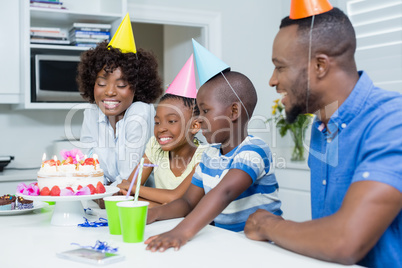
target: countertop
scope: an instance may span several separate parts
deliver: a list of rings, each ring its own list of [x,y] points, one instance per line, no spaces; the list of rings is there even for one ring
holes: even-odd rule
[[[37,173],[39,169],[40,168],[30,169],[20,169],[22,170],[16,169],[6,169],[6,168],[1,172],[0,173],[0,182],[6,182],[25,181],[36,180],[37,178]]]

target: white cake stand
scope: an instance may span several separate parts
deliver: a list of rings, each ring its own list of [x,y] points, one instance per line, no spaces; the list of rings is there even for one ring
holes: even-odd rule
[[[62,226],[78,226],[76,225],[82,223],[85,221],[83,217],[86,216],[81,201],[86,200],[98,199],[106,197],[118,192],[120,188],[112,186],[105,186],[106,192],[101,194],[88,195],[72,196],[36,196],[24,195],[20,193],[16,193],[16,195],[28,200],[41,201],[52,201],[56,202],[54,210],[51,221],[51,225]]]

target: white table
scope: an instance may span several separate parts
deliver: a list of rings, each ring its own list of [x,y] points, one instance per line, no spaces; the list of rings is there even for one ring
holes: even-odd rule
[[[0,264],[4,267],[54,267],[58,268],[67,267],[95,267],[91,265],[58,258],[55,253],[77,248],[70,243],[76,243],[86,246],[93,246],[97,240],[106,241],[109,245],[120,248],[118,253],[125,256],[125,260],[105,267],[135,267],[139,268],[156,267],[192,268],[197,267],[207,268],[216,267],[285,267],[334,267],[340,265],[320,261],[293,253],[266,242],[248,240],[243,233],[236,233],[212,226],[207,226],[202,230],[190,241],[178,251],[169,248],[166,252],[152,252],[145,250],[146,246],[142,243],[132,244],[124,243],[121,236],[110,235],[107,227],[92,228],[72,227],[59,227],[50,224],[53,207],[51,206],[27,214],[7,216],[0,216],[0,235],[1,241],[0,252]],[[175,219],[166,221],[157,222],[146,226],[145,238],[169,230],[178,224],[182,219]],[[105,210],[95,210],[101,216],[105,216]]]

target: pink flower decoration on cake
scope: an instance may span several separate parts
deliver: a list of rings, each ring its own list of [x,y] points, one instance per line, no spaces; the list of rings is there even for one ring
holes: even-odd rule
[[[24,183],[19,183],[17,187],[17,192],[20,193],[24,195],[37,196],[40,194],[39,188],[36,183],[30,183],[28,186]]]
[[[68,189],[61,189],[60,192],[60,196],[73,196],[74,194],[74,192],[72,190]]]
[[[88,187],[84,187],[82,188],[75,193],[74,195],[79,195],[77,196],[82,195],[91,195],[91,192],[89,188]]]
[[[69,151],[65,150],[61,150],[61,152],[60,153],[64,161],[65,160],[71,156],[73,160],[73,164],[77,164],[76,157],[78,154],[79,158],[80,159],[84,159],[84,154],[80,151],[82,150],[77,149],[73,149]]]
[[[28,188],[27,187],[25,183],[19,183],[16,190],[18,193],[23,193],[24,190]]]

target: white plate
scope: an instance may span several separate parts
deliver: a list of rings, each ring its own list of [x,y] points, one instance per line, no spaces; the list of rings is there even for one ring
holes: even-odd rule
[[[0,216],[7,215],[7,216],[12,215],[16,215],[23,214],[37,210],[38,210],[47,206],[48,206],[48,203],[38,201],[34,201],[33,206],[33,208],[29,209],[21,209],[7,210],[0,210]]]
[[[88,195],[70,196],[36,196],[24,195],[20,193],[16,193],[17,196],[21,196],[26,199],[28,200],[41,201],[77,201],[86,200],[97,199],[112,195],[118,192],[120,188],[113,186],[105,186],[106,192],[101,194]]]

